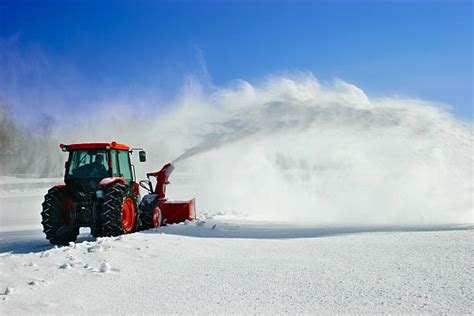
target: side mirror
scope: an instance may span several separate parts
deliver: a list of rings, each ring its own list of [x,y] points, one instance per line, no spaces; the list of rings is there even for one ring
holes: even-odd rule
[[[140,151],[139,152],[139,161],[141,162],[145,162],[146,160],[146,152],[142,150]]]

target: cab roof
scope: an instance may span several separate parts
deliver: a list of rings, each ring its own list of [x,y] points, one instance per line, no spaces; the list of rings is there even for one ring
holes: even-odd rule
[[[66,151],[72,150],[93,149],[112,149],[125,150],[129,151],[131,147],[112,141],[114,142],[106,143],[83,143],[64,145],[66,144],[60,144],[60,148]]]

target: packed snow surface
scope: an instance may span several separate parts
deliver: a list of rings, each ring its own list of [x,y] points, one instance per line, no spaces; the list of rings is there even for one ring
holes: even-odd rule
[[[39,213],[42,196],[29,187],[23,191],[23,196],[11,191],[3,191],[0,196],[0,309],[3,314],[83,314],[176,313],[197,314],[258,313],[264,314],[287,313],[468,313],[474,311],[473,280],[473,225],[403,226],[342,226],[253,220],[239,214],[200,211],[200,220],[112,238],[93,239],[83,230],[76,243],[60,248],[49,245],[41,231]]]

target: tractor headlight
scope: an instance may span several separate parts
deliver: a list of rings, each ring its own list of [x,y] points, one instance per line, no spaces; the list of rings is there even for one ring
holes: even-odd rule
[[[96,191],[96,196],[99,200],[100,199],[104,198],[104,192],[103,190],[100,190]]]

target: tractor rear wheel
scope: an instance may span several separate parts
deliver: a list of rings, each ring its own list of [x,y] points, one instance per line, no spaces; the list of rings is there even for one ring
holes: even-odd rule
[[[73,210],[73,201],[71,197],[64,188],[52,187],[45,196],[44,201],[42,204],[42,213],[41,211],[43,230],[47,239],[53,244],[66,245],[70,242],[75,241],[79,232],[79,228],[69,226],[71,219],[71,213]]]
[[[134,199],[126,195],[126,187],[122,184],[115,184],[107,189],[102,207],[102,211],[100,217],[101,220],[100,235],[105,236],[117,236],[126,233],[131,233],[135,231],[137,213]]]
[[[95,226],[92,226],[91,228],[91,232],[92,236],[98,238],[98,237],[102,237],[101,228],[101,226],[99,225]]]
[[[142,200],[139,207],[140,209],[140,213],[141,229],[144,230],[160,227],[162,224],[163,219],[163,215],[161,210],[159,206],[159,200],[157,196],[147,195]]]

